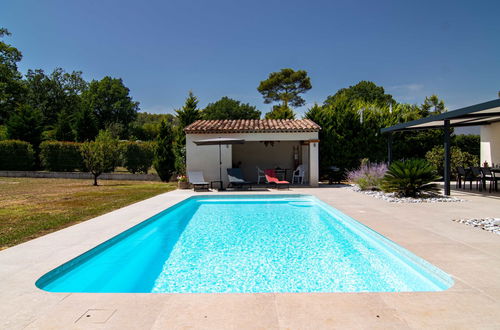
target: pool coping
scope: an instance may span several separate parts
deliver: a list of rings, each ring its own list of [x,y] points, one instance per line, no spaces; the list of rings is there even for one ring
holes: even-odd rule
[[[313,328],[384,326],[410,328],[444,325],[482,325],[486,328],[500,326],[500,319],[495,312],[500,306],[500,259],[495,252],[500,252],[500,240],[492,234],[440,219],[453,214],[457,205],[442,205],[444,214],[431,214],[438,209],[436,205],[390,205],[384,201],[340,188],[294,188],[289,191],[269,191],[264,194],[310,194],[374,230],[451,275],[456,285],[443,292],[365,293],[278,293],[234,294],[135,294],[49,293],[36,288],[35,281],[42,275],[169,207],[191,196],[203,194],[185,190],[177,190],[154,197],[5,250],[0,252],[0,298],[11,303],[0,306],[0,324],[3,328],[86,327],[90,325],[117,327],[124,325],[143,325],[147,328],[161,327],[165,325],[202,327],[209,325],[226,328],[242,327],[287,328],[315,327]],[[404,221],[413,210],[439,220],[422,224]],[[470,204],[475,203],[477,209],[484,209],[480,201],[470,196]],[[444,249],[447,258],[435,256],[435,248]],[[239,191],[209,194],[257,194]],[[398,223],[399,230],[386,226],[384,221],[390,224]],[[474,274],[484,277],[476,286]],[[442,235],[441,228],[445,228],[454,235]],[[472,248],[473,253],[466,252],[465,247]],[[468,260],[467,267],[459,264]],[[491,204],[499,201],[487,201]]]

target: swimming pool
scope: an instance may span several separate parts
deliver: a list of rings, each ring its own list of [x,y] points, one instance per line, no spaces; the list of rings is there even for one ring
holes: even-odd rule
[[[52,292],[133,292],[178,293],[331,292],[375,292],[438,291],[448,289],[454,283],[449,275],[339,211],[310,195],[229,195],[191,197],[128,230],[42,276],[35,284],[41,289]]]

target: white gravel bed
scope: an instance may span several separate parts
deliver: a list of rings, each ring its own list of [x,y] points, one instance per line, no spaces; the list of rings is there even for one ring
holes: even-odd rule
[[[356,185],[352,185],[347,189],[351,189],[358,192],[380,199],[384,200],[391,203],[430,203],[453,202],[464,202],[465,200],[454,197],[435,194],[431,194],[423,196],[419,198],[405,197],[398,197],[393,193],[385,193],[381,191],[366,190],[362,190]]]
[[[453,221],[475,227],[478,227],[484,230],[492,232],[498,235],[500,235],[500,218],[472,218],[468,219],[453,219]]]

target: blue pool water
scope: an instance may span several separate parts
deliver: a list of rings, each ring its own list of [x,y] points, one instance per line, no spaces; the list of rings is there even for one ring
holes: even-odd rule
[[[190,198],[168,209],[44,275],[36,283],[39,288],[53,292],[139,292],[170,293],[261,292],[359,292],[438,291],[448,289],[454,283],[447,274],[337,210],[310,195],[251,195],[215,197],[202,196]]]

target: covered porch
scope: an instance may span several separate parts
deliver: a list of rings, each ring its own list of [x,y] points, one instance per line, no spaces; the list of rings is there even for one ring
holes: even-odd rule
[[[414,130],[439,129],[443,129],[444,133],[444,191],[445,195],[450,195],[451,191],[451,128],[456,127],[481,126],[481,131],[480,162],[479,166],[486,163],[493,167],[500,165],[500,99],[490,101],[428,117],[388,127],[381,130],[382,133],[388,133],[388,161],[391,162],[393,157],[392,152],[392,133]]]

